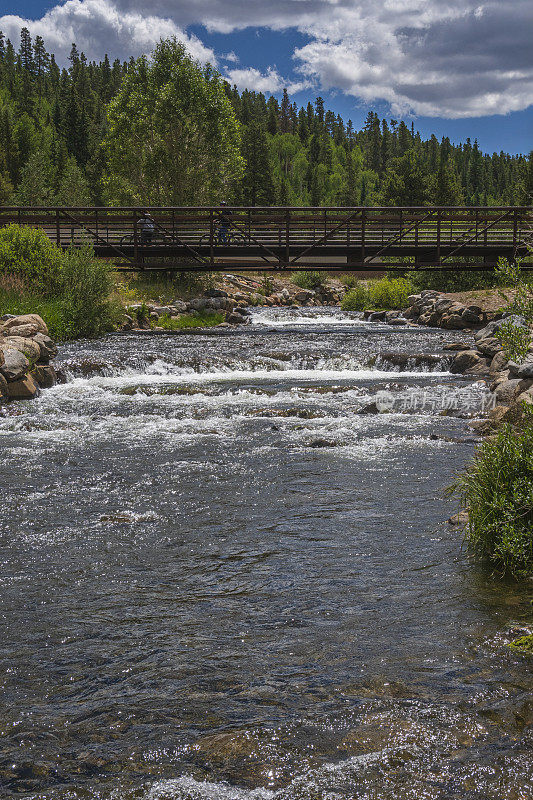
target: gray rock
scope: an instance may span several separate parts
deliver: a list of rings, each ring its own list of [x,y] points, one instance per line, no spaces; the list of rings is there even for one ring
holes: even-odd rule
[[[493,337],[503,324],[510,322],[517,327],[528,328],[527,322],[524,317],[516,315],[511,315],[501,319],[492,321],[488,323],[488,325],[478,331],[475,335],[476,342],[480,340]]]
[[[519,389],[521,381],[518,379],[511,379],[500,383],[496,388],[494,393],[496,397],[498,405],[509,405],[514,399]]]
[[[225,291],[220,289],[212,288],[213,289],[208,289],[204,292],[204,296],[208,298],[226,298],[230,295]]]
[[[492,358],[496,355],[502,351],[502,347],[501,343],[497,338],[493,337],[489,337],[484,339],[478,340],[476,342],[477,349],[483,354]]]
[[[48,365],[37,365],[32,371],[31,375],[42,389],[51,388],[57,383],[57,378],[56,373],[53,367]]]
[[[5,338],[2,344],[3,348],[11,348],[19,351],[31,361],[36,363],[39,359],[41,353],[39,345],[33,338],[10,336]]]
[[[385,310],[380,312],[377,311],[372,313],[369,317],[369,321],[373,322],[376,321],[385,321],[386,314]]]
[[[471,346],[467,344],[463,343],[449,343],[443,346],[443,350],[448,351],[460,351],[471,350]]]
[[[481,308],[476,306],[471,306],[464,309],[461,316],[468,323],[472,325],[479,325],[483,324],[484,317],[483,312]]]
[[[4,364],[0,367],[0,371],[8,381],[15,381],[23,377],[29,368],[30,363],[26,357],[18,350],[8,347],[3,347],[4,359]]]
[[[450,310],[454,305],[454,301],[446,298],[441,298],[436,301],[435,306],[435,310],[441,314],[445,313],[445,312]]]
[[[509,362],[509,368],[512,374],[520,378],[527,379],[533,379],[533,358],[529,358],[517,365],[516,362]]]
[[[186,312],[188,308],[188,304],[185,302],[178,300],[176,300],[171,304],[172,308],[172,314],[176,313],[176,312],[180,313],[184,313]]]
[[[477,351],[471,350],[465,350],[457,354],[450,367],[450,371],[455,374],[462,374],[471,369],[478,366],[483,362]]]
[[[491,376],[495,376],[500,373],[504,371],[507,367],[508,361],[507,356],[501,351],[494,355],[490,365],[490,372]]]
[[[468,325],[468,324],[459,313],[453,313],[448,316],[444,316],[441,323],[443,327],[447,329],[451,329],[464,330]]]
[[[11,328],[26,325],[35,326],[38,332],[48,335],[48,329],[43,319],[38,314],[29,314],[25,315],[21,315],[10,318],[3,325],[5,335]]]
[[[39,333],[32,338],[39,345],[40,351],[40,357],[39,361],[46,364],[58,355],[58,349],[53,340],[45,334]],[[129,320],[133,323],[133,319],[129,316]]]

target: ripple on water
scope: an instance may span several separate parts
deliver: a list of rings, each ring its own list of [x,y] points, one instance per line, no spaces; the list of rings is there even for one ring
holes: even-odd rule
[[[433,358],[424,372],[403,357],[404,369],[388,369],[385,353],[440,353],[443,342],[464,340],[465,334],[367,325],[336,310],[256,311],[249,329],[226,336],[110,337],[102,341],[69,343],[61,351],[70,382],[44,392],[36,402],[9,407],[0,420],[2,519],[0,683],[4,699],[0,716],[2,797],[41,800],[310,800],[524,800],[532,795],[529,681],[526,661],[506,648],[500,632],[529,613],[527,589],[513,590],[477,571],[461,551],[461,536],[441,523],[456,510],[442,492],[474,452],[462,417],[479,413],[484,388],[451,375]],[[392,403],[389,414],[366,413],[383,391]]]

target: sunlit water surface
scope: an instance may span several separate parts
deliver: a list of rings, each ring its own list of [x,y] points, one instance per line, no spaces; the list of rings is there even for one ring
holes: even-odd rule
[[[470,457],[476,444],[464,418],[479,412],[484,387],[449,374],[447,362],[386,361],[379,353],[441,353],[442,343],[466,338],[464,334],[379,326],[331,309],[256,311],[248,328],[209,335],[118,336],[63,346],[60,359],[69,381],[43,393],[37,402],[7,406],[0,417],[1,475],[1,639],[0,796],[53,800],[382,800],[524,800],[532,796],[530,662],[505,647],[505,631],[531,614],[527,588],[504,584],[480,571],[463,552],[460,533],[443,522],[456,508],[443,492]],[[359,413],[385,393],[391,405],[387,414]]]

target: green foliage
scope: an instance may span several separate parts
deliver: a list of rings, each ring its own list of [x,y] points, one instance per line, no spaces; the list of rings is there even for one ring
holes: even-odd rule
[[[346,292],[341,303],[342,309],[346,311],[361,311],[370,308],[384,310],[400,309],[406,307],[408,296],[414,292],[412,283],[408,279],[402,278],[383,278],[383,279],[366,282],[360,282]]]
[[[18,54],[10,41],[0,48],[0,202],[45,203],[86,204],[87,186],[91,200],[99,205],[106,199],[133,204],[218,202],[222,195],[238,204],[325,205],[366,206],[384,203],[416,204],[423,203],[507,205],[532,202],[533,159],[501,152],[486,156],[468,139],[459,145],[432,136],[427,140],[403,122],[381,120],[372,110],[360,131],[324,106],[323,98],[298,109],[285,92],[281,101],[250,90],[237,91],[213,72],[194,63],[173,39],[160,43],[153,58],[91,62],[73,46],[68,70],[60,70],[41,37],[32,38],[24,28]],[[74,160],[80,173],[74,174],[69,158]]]
[[[18,275],[24,280],[28,288],[46,297],[51,297],[61,290],[62,282],[61,273],[63,262],[63,252],[52,243],[41,229],[11,225],[0,229],[0,275]]]
[[[511,262],[501,257],[498,262],[497,277],[502,285],[511,289],[511,294],[504,290],[500,290],[500,295],[506,302],[506,312],[523,316],[528,323],[533,323],[533,278],[523,271],[521,258]]]
[[[181,315],[176,318],[171,318],[167,316],[163,316],[159,318],[157,325],[167,330],[180,330],[194,328],[212,327],[221,324],[225,318],[224,314],[216,312],[194,312],[196,313]]]
[[[111,269],[106,262],[96,259],[89,247],[65,253],[51,243],[41,230],[12,225],[0,230],[0,314],[11,313],[15,314],[38,313],[43,317],[54,337],[60,339],[99,335],[112,327],[117,311],[109,299],[113,283]]]
[[[139,273],[129,279],[128,286],[131,293],[130,300],[156,300],[162,303],[168,303],[176,299],[184,299],[201,294],[213,286],[213,274],[203,271],[189,271],[185,272],[169,271],[155,271],[151,272]]]
[[[515,325],[510,321],[502,323],[496,334],[496,338],[501,342],[506,359],[520,363],[525,359],[532,341],[531,330]]]
[[[444,270],[434,269],[422,271],[411,271],[407,274],[417,292],[429,289],[441,292],[460,292],[473,291],[498,286],[499,278],[495,270],[468,270],[465,263],[465,269]]]
[[[509,647],[513,650],[526,655],[533,655],[533,635],[529,634],[518,638],[509,643]]]
[[[323,286],[324,282],[324,275],[319,271],[301,271],[293,273],[291,279],[293,284],[303,289],[312,290],[316,290]]]
[[[116,96],[108,107],[107,118],[108,127],[105,146],[108,163],[106,193],[110,202],[119,204],[140,203],[151,205],[193,205],[213,203],[229,193],[242,172],[239,125],[220,78],[210,67],[204,68],[192,60],[181,43],[175,37],[159,43],[150,59],[142,56],[130,65]]]
[[[62,270],[62,289],[63,311],[67,338],[84,337],[94,337],[112,329],[114,322],[118,315],[118,309],[114,307],[110,299],[113,282],[111,267],[104,261],[95,258],[91,248],[87,247],[76,250],[71,250],[65,254]]]
[[[474,460],[451,490],[459,494],[462,506],[468,511],[468,523],[465,538],[475,554],[503,573],[519,576],[533,573],[533,412],[525,406],[525,420],[522,430],[516,431],[508,424],[503,425],[495,438],[485,441],[481,446]]]
[[[500,257],[497,273],[499,278],[508,290],[500,290],[500,295],[506,302],[506,306],[502,311],[524,317],[530,327],[533,323],[533,280],[523,272],[521,259],[512,262]],[[496,336],[502,344],[504,352],[508,359],[521,362],[528,353],[532,340],[531,330],[514,324],[510,321],[502,324],[497,332]]]

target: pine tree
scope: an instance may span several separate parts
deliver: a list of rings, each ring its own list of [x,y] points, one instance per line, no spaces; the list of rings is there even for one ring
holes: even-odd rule
[[[275,200],[272,179],[272,168],[270,162],[267,135],[265,130],[258,120],[253,120],[246,128],[243,135],[242,152],[245,161],[244,174],[242,181],[242,195],[245,205],[271,205]]]
[[[52,178],[49,158],[42,150],[38,150],[31,156],[21,172],[21,180],[16,195],[16,201],[18,205],[33,206],[41,206],[52,205],[54,201],[52,189]]]

